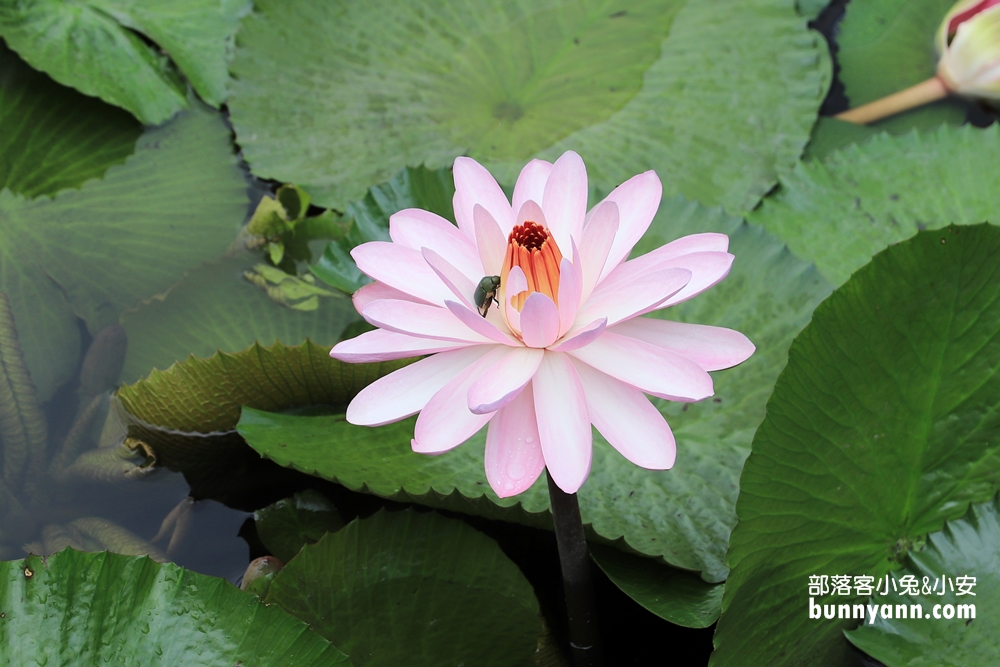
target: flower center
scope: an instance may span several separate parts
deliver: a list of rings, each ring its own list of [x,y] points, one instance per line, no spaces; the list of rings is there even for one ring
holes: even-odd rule
[[[558,293],[562,255],[554,239],[545,227],[532,221],[527,221],[514,227],[509,236],[507,249],[501,272],[501,285],[507,287],[507,279],[511,269],[516,265],[524,272],[527,282],[527,289],[513,296],[512,305],[520,312],[528,296],[533,292],[540,292],[546,294],[558,305]]]

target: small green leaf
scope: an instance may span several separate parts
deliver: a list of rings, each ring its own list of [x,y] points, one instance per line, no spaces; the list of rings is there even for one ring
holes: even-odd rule
[[[868,603],[876,606],[906,604],[911,615],[913,604],[920,604],[922,617],[884,619],[880,614],[875,620],[845,634],[853,644],[888,667],[959,667],[991,664],[1000,653],[1000,511],[1000,503],[996,499],[988,503],[973,506],[964,518],[947,522],[943,530],[929,535],[927,547],[922,551],[909,554],[904,570],[892,573],[895,590],[903,591],[902,577],[908,575],[920,582],[921,595],[906,595],[876,596]],[[967,589],[972,593],[958,596],[957,577],[975,578],[975,584]],[[950,605],[956,610],[952,618],[933,616],[949,613],[943,605]]]
[[[174,69],[175,65],[189,80],[202,99],[216,107],[225,101],[228,78],[227,65],[239,19],[251,9],[250,0],[87,0],[69,3],[58,0],[30,0],[6,4],[0,10],[0,36],[32,66],[47,73],[58,82],[126,109],[146,124],[160,124],[187,106],[186,87]],[[155,42],[162,51],[146,43],[143,37]]]
[[[634,555],[602,545],[592,544],[590,548],[591,557],[616,586],[646,609],[664,619],[681,626],[695,628],[705,628],[710,626],[719,618],[724,584],[708,584],[694,573],[663,565],[652,559]]]
[[[310,490],[282,500],[256,511],[254,515],[258,535],[265,547],[275,556],[285,562],[290,561],[304,545],[315,543],[329,532],[335,532],[344,526],[344,522],[334,505],[318,492]]]
[[[0,663],[12,665],[90,665],[105,664],[157,666],[238,664],[284,667],[316,667],[351,664],[349,658],[297,619],[220,579],[191,572],[172,564],[158,564],[146,557],[130,557],[107,553],[83,553],[67,549],[44,559],[32,555],[22,561],[0,562]]]
[[[841,631],[854,625],[850,620],[809,620],[807,588],[810,575],[839,574],[882,576],[899,565],[924,536],[965,513],[969,504],[989,500],[1000,488],[1000,277],[1000,228],[984,224],[924,232],[883,252],[818,307],[809,326],[795,339],[744,468],[728,560],[732,571],[726,583],[713,666],[795,665],[842,666],[855,664]],[[857,596],[843,596],[842,603],[860,602]]]
[[[301,551],[272,582],[267,600],[310,624],[312,628],[344,649],[356,665],[395,667],[399,665],[473,665],[484,667],[529,666],[543,630],[534,591],[514,563],[507,558],[494,541],[460,521],[409,510],[391,513],[383,510],[369,518],[356,520]]]
[[[110,166],[123,162],[135,150],[135,143],[143,128],[126,112],[55,83],[46,76],[30,68],[0,41],[0,187],[27,197],[50,195],[67,188],[76,188],[91,178],[101,178]]]

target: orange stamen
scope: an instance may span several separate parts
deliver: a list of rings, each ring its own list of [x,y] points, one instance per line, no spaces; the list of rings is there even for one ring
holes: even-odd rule
[[[506,289],[508,275],[513,266],[519,266],[525,275],[528,286],[526,291],[513,295],[512,304],[519,312],[527,298],[532,292],[540,292],[545,294],[558,304],[558,292],[560,275],[559,268],[562,258],[561,253],[553,238],[546,228],[532,221],[526,221],[513,229],[509,235],[507,251],[501,273],[501,286]]]

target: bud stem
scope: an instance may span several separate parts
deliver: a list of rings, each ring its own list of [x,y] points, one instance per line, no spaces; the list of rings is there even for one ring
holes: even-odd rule
[[[904,90],[837,115],[836,119],[859,124],[867,124],[896,114],[946,97],[951,92],[940,77],[936,76]]]
[[[548,488],[555,532],[563,579],[568,618],[571,661],[573,667],[602,667],[603,663],[599,644],[595,602],[591,582],[589,553],[576,494],[569,494],[561,490],[548,474]]]

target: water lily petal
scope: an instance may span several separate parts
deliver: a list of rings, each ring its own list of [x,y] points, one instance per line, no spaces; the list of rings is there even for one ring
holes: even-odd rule
[[[363,286],[352,295],[352,301],[359,314],[367,304],[377,300],[386,299],[412,301],[418,303],[429,304],[429,302],[418,298],[379,282],[374,282]]]
[[[530,381],[537,370],[545,353],[542,349],[519,347],[510,350],[507,355],[485,370],[476,382],[471,385],[468,395],[468,407],[473,413],[482,414],[495,412],[510,403]]]
[[[660,307],[664,307],[684,301],[702,292],[721,281],[730,271],[734,256],[723,251],[703,251],[684,254],[677,256],[657,257],[655,251],[621,265],[598,286],[594,293],[614,294],[624,289],[627,284],[645,274],[670,268],[681,268],[690,270],[692,274],[691,280],[682,290],[665,301]]]
[[[421,253],[428,265],[457,298],[470,309],[474,308],[471,300],[474,296],[476,285],[472,280],[431,248],[422,248]]]
[[[622,321],[651,311],[661,307],[664,302],[685,288],[692,278],[691,272],[682,268],[668,268],[663,270],[641,275],[632,280],[619,282],[616,288],[599,289],[593,293],[577,314],[577,320],[585,322],[604,317],[610,326]]]
[[[707,398],[714,393],[712,378],[704,369],[695,362],[679,354],[636,339],[605,331],[603,335],[589,345],[567,353],[600,371],[652,395],[676,401],[691,402]]]
[[[569,252],[571,245],[570,238],[581,241],[585,214],[587,210],[588,189],[586,168],[583,161],[578,154],[572,151],[567,151],[556,160],[546,183],[541,205],[548,223],[548,227],[561,251],[565,254]]]
[[[357,425],[376,426],[398,421],[423,409],[432,397],[459,374],[490,352],[490,346],[477,346],[463,349],[440,353],[418,361],[381,378],[364,388],[349,404],[346,415],[347,421]]]
[[[524,347],[521,342],[505,331],[500,329],[495,322],[481,316],[478,312],[452,301],[446,301],[446,306],[453,315],[469,328],[494,342],[510,346]],[[502,324],[502,320],[497,320]]]
[[[484,461],[487,479],[495,493],[502,498],[518,494],[526,490],[534,483],[545,467],[535,415],[533,392],[530,383],[505,407],[499,410],[490,421],[486,441]]]
[[[414,452],[431,454],[444,452],[460,444],[472,436],[490,420],[492,413],[482,414],[474,414],[468,408],[467,397],[470,386],[478,379],[484,370],[508,353],[507,349],[500,346],[491,346],[488,352],[465,368],[434,394],[422,409],[416,423],[414,438],[410,443]]]
[[[531,200],[538,202],[542,201],[546,184],[553,167],[552,163],[542,160],[534,159],[523,168],[517,180],[512,197],[512,211],[519,211],[524,202]]]
[[[532,347],[543,348],[553,343],[559,335],[559,310],[553,300],[543,293],[533,292],[526,300],[520,314],[521,335],[525,345]]]
[[[562,353],[547,352],[532,381],[535,412],[541,446],[547,469],[558,487],[568,494],[577,492],[589,474],[592,456],[592,435],[589,416],[584,391],[573,363]]]
[[[502,267],[507,241],[495,219],[481,205],[475,205],[473,213],[474,217],[475,235],[483,268],[483,275],[499,275]]]
[[[568,258],[563,257],[560,268],[560,279],[558,295],[559,327],[558,336],[561,336],[571,329],[579,310],[582,288],[582,278],[580,270],[580,255],[575,243],[573,241],[574,261],[570,262]]]
[[[406,301],[380,300],[369,303],[361,313],[366,320],[375,326],[411,336],[451,341],[475,343],[492,343],[495,342],[469,328],[453,315],[448,309],[430,305],[424,305]]]
[[[346,363],[370,363],[400,359],[457,349],[478,344],[438,340],[427,338],[416,338],[408,335],[380,329],[366,332],[354,338],[340,342],[330,352],[330,357]]]
[[[516,225],[519,225],[526,221],[534,222],[544,227],[548,228],[546,217],[542,208],[535,200],[528,200],[522,204],[515,217]]]
[[[615,325],[612,332],[647,342],[680,354],[696,362],[707,372],[729,368],[743,362],[753,354],[755,347],[743,333],[726,328],[647,318],[635,318]]]
[[[598,338],[605,330],[607,322],[607,318],[600,318],[585,325],[572,330],[565,335],[560,342],[547,348],[555,352],[567,352],[578,349],[589,344]]]
[[[459,227],[470,239],[476,239],[473,209],[476,204],[483,206],[499,224],[502,233],[505,237],[514,226],[513,212],[506,196],[491,174],[475,160],[465,157],[460,157],[455,160],[453,172],[456,190],[453,202]]]
[[[389,216],[389,232],[393,242],[414,249],[431,248],[470,279],[475,280],[483,275],[483,269],[476,243],[449,221],[431,212],[418,209],[406,209]]]
[[[674,437],[664,417],[640,390],[596,370],[584,363],[577,363],[575,366],[586,395],[588,410],[591,421],[612,446],[631,462],[644,468],[659,470],[670,469],[674,464],[676,456],[676,445]]]
[[[619,215],[617,203],[606,201],[600,204],[591,211],[583,233],[580,249],[583,273],[582,300],[586,301],[604,272],[608,256],[619,228]]]
[[[426,302],[443,305],[444,300],[451,297],[451,292],[427,264],[419,250],[388,242],[368,242],[354,248],[350,253],[361,271],[375,280]]]
[[[619,210],[619,230],[616,236],[602,275],[606,275],[617,265],[627,258],[633,247],[647,230],[658,208],[662,194],[662,185],[654,171],[648,171],[630,179],[613,190],[604,201],[616,202]]]

